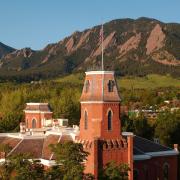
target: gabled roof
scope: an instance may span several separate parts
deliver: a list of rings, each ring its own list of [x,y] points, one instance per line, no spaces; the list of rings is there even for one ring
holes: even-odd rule
[[[0,137],[0,144],[5,144],[11,146],[9,147],[13,149],[21,140],[22,139],[10,137],[5,136],[1,136],[3,137]]]
[[[25,111],[38,111],[47,112],[51,112],[51,109],[48,103],[26,103],[26,106]]]
[[[9,154],[12,155],[22,153],[26,153],[31,155],[33,159],[34,158],[38,158],[42,156],[42,149],[44,141],[44,139],[23,139],[21,143],[16,147],[12,153]]]
[[[57,144],[60,140],[61,136],[59,135],[49,135],[45,138],[42,151],[42,159],[47,159],[49,160],[53,158],[52,155],[53,157],[51,150],[49,146],[51,144]]]
[[[152,157],[167,156],[178,155],[179,153],[179,152],[173,149],[162,145],[149,140],[141,137],[139,136],[134,136],[134,145],[133,150],[134,158],[135,162],[137,160],[142,160],[151,159]]]
[[[139,136],[134,136],[134,146],[138,149],[145,153],[152,152],[156,152],[165,151],[174,150],[170,148],[154,142],[147,139],[143,138]]]
[[[8,156],[21,153],[26,153],[31,155],[32,157],[33,158],[49,160],[54,160],[55,158],[49,146],[51,144],[56,144],[60,142],[62,143],[66,141],[72,141],[72,137],[71,136],[66,134],[62,135],[49,134],[49,135],[40,136],[34,137],[36,136],[30,136],[23,138],[24,137],[14,138],[16,137],[2,136],[0,138],[0,144],[9,144],[10,148],[11,146],[11,150],[8,154]]]

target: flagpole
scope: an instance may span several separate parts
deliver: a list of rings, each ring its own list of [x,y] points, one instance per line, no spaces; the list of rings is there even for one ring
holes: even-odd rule
[[[101,38],[102,44],[101,43],[102,51],[102,72],[104,69],[104,56],[103,58],[104,54],[104,50],[103,43],[104,37],[103,26],[103,22],[102,24],[102,40]]]
[[[101,43],[102,51],[102,71],[104,71],[104,56],[103,58],[104,54],[104,49],[103,45],[104,35],[103,26],[103,22],[102,24],[102,38],[101,39],[102,43],[101,41],[102,45]],[[104,101],[104,72],[102,75],[102,101]]]

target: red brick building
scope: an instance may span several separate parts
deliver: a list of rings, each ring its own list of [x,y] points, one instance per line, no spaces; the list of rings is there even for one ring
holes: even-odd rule
[[[38,159],[46,166],[51,166],[55,165],[55,159],[54,155],[50,150],[48,144],[62,143],[65,141],[73,141],[82,143],[85,150],[89,152],[90,154],[85,164],[86,168],[85,171],[94,174],[97,180],[98,178],[98,171],[105,166],[108,162],[113,160],[118,164],[123,163],[127,163],[131,169],[129,176],[129,180],[177,180],[177,157],[179,153],[177,147],[173,149],[137,136],[132,133],[121,132],[120,107],[120,99],[113,71],[91,71],[86,73],[86,76],[81,98],[81,108],[80,131],[77,127],[54,126],[52,117],[52,113],[48,105],[43,103],[27,103],[25,110],[25,123],[21,123],[21,133],[0,133],[0,143],[10,145],[13,149],[6,155],[9,156],[18,153],[31,153],[34,158]],[[0,152],[0,162],[4,160],[3,152]]]
[[[25,121],[26,127],[27,129],[31,129],[42,128],[44,126],[45,126],[47,120],[52,120],[52,113],[48,104],[49,103],[27,103],[26,106],[25,111],[24,109],[25,115]]]
[[[110,161],[114,161],[118,163],[125,163],[129,164],[130,168],[133,169],[133,137],[124,138],[121,132],[120,109],[120,99],[116,83],[114,76],[114,72],[110,71],[92,71],[90,72],[86,72],[86,77],[82,94],[80,101],[81,101],[81,110],[80,129],[80,133],[78,137],[79,142],[82,142],[86,151],[90,152],[86,165],[86,172],[91,173],[98,177],[98,171]],[[130,179],[133,179],[133,174],[131,170],[130,174]]]

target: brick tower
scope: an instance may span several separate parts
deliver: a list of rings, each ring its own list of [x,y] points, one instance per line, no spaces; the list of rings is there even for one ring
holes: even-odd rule
[[[131,169],[133,165],[132,155],[133,151],[133,145],[132,136],[126,139],[122,137],[121,133],[120,110],[120,99],[116,82],[113,71],[89,71],[91,72],[86,72],[86,76],[85,80],[82,94],[80,99],[81,103],[80,133],[78,137],[78,141],[82,143],[86,151],[90,153],[87,160],[86,165],[86,172],[91,173],[95,175],[96,179],[98,178],[98,170],[102,168],[110,161],[114,161],[118,164],[123,163],[128,163]],[[132,172],[130,175],[130,179],[132,179]]]

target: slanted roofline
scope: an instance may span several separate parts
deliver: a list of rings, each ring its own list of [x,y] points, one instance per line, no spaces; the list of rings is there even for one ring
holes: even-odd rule
[[[114,76],[114,71],[89,71],[85,72],[86,74],[86,75],[99,74],[113,74]]]

